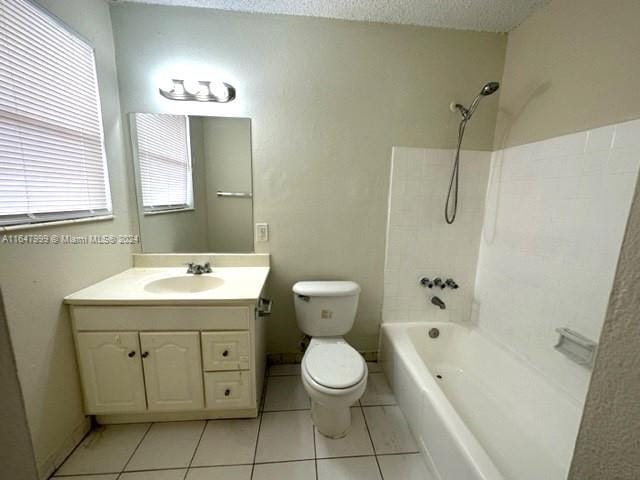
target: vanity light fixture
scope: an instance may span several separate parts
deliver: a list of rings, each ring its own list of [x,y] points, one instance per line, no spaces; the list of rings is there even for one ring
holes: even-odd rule
[[[235,99],[236,95],[236,91],[234,87],[225,82],[198,81],[192,82],[187,82],[181,79],[171,79],[172,87],[170,90],[160,87],[159,91],[162,96],[171,100],[184,101],[194,101],[209,102],[226,103]]]

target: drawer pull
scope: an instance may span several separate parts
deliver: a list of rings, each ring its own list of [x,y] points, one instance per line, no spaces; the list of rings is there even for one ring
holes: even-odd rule
[[[136,352],[135,351],[131,351],[128,353],[128,357],[131,358],[133,358],[136,354]]]
[[[231,392],[230,389],[226,389],[224,393],[225,396],[229,396]]]
[[[149,354],[149,353],[150,352],[146,351],[142,353],[141,356],[143,358],[147,358]]]
[[[229,353],[228,350],[224,350],[222,353],[223,358],[224,357],[227,357]]]

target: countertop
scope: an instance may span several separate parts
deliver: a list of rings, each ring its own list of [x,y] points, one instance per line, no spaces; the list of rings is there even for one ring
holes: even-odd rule
[[[253,267],[226,267],[214,268],[212,273],[199,275],[187,275],[185,267],[132,268],[64,297],[65,303],[73,305],[209,305],[257,301],[264,287],[270,268],[265,266]],[[214,288],[202,291],[188,292],[164,291],[158,292],[148,286],[150,282],[170,277],[185,277],[185,281],[194,277],[197,282],[206,282],[205,277],[218,277],[219,285]]]

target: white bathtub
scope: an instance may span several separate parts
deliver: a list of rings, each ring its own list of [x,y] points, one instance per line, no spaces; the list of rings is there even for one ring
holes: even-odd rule
[[[388,323],[382,325],[380,362],[400,405],[428,461],[443,480],[562,480],[567,476],[582,409],[580,405],[559,389],[548,383],[542,375],[475,328],[467,328],[458,324],[438,322]],[[435,339],[429,338],[428,330],[436,327],[441,334]]]

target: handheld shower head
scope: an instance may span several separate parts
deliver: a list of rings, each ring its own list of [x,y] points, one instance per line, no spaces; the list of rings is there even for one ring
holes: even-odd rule
[[[480,95],[484,96],[488,96],[496,92],[500,87],[500,86],[499,82],[490,82],[486,84],[485,84],[482,89],[480,93]]]
[[[450,107],[452,111],[458,111],[462,117],[458,130],[458,142],[453,169],[449,186],[445,207],[445,221],[449,224],[453,223],[456,217],[458,201],[459,169],[460,163],[460,151],[467,122],[469,121],[477,108],[482,98],[494,94],[500,87],[499,82],[492,81],[485,84],[479,93],[468,108],[460,104],[452,103]]]
[[[500,84],[497,82],[489,82],[483,86],[480,92],[476,97],[468,109],[461,111],[465,120],[469,120],[474,113],[480,101],[483,97],[491,95],[496,92],[499,88]]]

